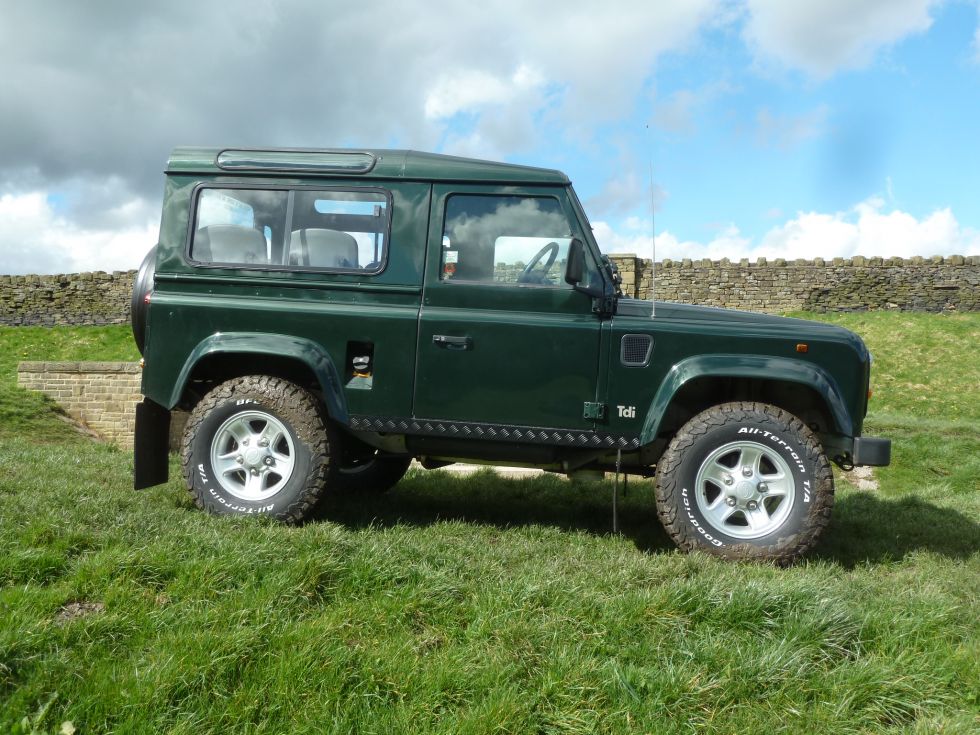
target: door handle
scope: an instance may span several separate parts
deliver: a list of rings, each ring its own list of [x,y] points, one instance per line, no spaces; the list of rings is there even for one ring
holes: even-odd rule
[[[466,335],[462,337],[445,335],[433,335],[432,342],[438,346],[453,350],[467,350],[472,348],[472,339]]]

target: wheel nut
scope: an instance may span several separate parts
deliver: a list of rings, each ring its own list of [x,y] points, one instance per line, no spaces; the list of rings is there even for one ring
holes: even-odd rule
[[[733,479],[730,475],[726,475],[724,478],[724,484],[729,486],[733,484],[734,480]]]
[[[273,458],[271,457],[266,457],[264,461],[266,466],[271,466],[273,463]]]
[[[236,459],[237,463],[242,464],[244,463],[244,459],[243,456],[240,455],[236,457]]]
[[[726,502],[728,506],[733,507],[736,505],[736,498],[733,496],[729,496],[726,498]]]
[[[256,476],[259,474],[259,470],[256,468],[252,468],[251,470],[251,474]]]
[[[751,477],[752,475],[752,468],[747,466],[742,468],[742,473],[744,477]]]
[[[768,486],[766,483],[762,482],[758,484],[758,492],[763,493],[767,493],[768,491]]]
[[[758,503],[757,502],[753,500],[754,501],[748,501],[746,505],[747,509],[751,511],[755,511],[758,507]]]
[[[262,447],[266,447],[270,444],[268,440],[263,438],[258,441],[258,446]]]

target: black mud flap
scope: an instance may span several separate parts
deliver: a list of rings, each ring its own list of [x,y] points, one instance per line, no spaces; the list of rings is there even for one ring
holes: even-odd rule
[[[134,447],[134,488],[138,490],[147,488],[167,482],[169,474],[169,433],[171,414],[169,410],[148,399],[144,399],[136,408]]]
[[[870,437],[859,437],[854,439],[853,448],[853,465],[858,466],[886,466],[890,464],[891,446],[891,441],[887,439]]]

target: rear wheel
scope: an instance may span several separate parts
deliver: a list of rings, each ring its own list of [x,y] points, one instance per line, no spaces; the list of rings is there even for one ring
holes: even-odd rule
[[[828,522],[833,504],[834,485],[830,465],[816,436],[799,419],[774,406],[758,403],[729,403],[710,408],[690,420],[674,437],[657,466],[657,507],[662,523],[677,545],[686,550],[701,549],[713,554],[736,559],[763,559],[788,562],[811,548]]]
[[[225,382],[207,394],[192,411],[186,426],[182,443],[183,472],[188,489],[199,507],[217,514],[267,514],[280,520],[297,523],[307,517],[318,499],[326,490],[332,474],[332,455],[337,445],[334,432],[325,420],[317,401],[309,392],[287,381],[267,376],[247,376]]]

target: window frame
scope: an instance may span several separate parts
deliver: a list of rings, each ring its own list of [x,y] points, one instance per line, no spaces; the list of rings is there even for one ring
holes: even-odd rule
[[[223,270],[282,273],[293,272],[365,276],[373,278],[383,273],[387,267],[390,253],[393,206],[393,196],[390,190],[378,186],[334,185],[323,186],[314,184],[302,185],[220,182],[199,182],[192,190],[187,232],[183,252],[186,262],[196,268],[209,268]],[[386,222],[382,233],[385,240],[383,255],[376,269],[324,267],[282,264],[245,264],[202,261],[192,257],[192,249],[196,232],[199,207],[202,191],[212,189],[252,190],[263,191],[287,191],[287,203],[284,218],[283,246],[286,246],[285,239],[292,230],[294,192],[303,191],[321,192],[372,193],[383,195],[386,203]]]
[[[488,286],[502,288],[539,289],[549,291],[560,291],[565,290],[564,273],[559,284],[548,285],[537,283],[512,283],[503,281],[462,279],[453,278],[447,279],[443,278],[444,257],[446,250],[441,244],[446,234],[446,222],[448,215],[449,203],[453,197],[515,198],[524,199],[549,199],[556,202],[569,227],[568,239],[572,239],[576,237],[573,226],[574,222],[560,197],[554,194],[535,194],[508,192],[479,192],[457,191],[448,194],[443,198],[441,227],[438,234],[440,245],[440,249],[437,278],[440,285],[455,284],[473,286]]]

